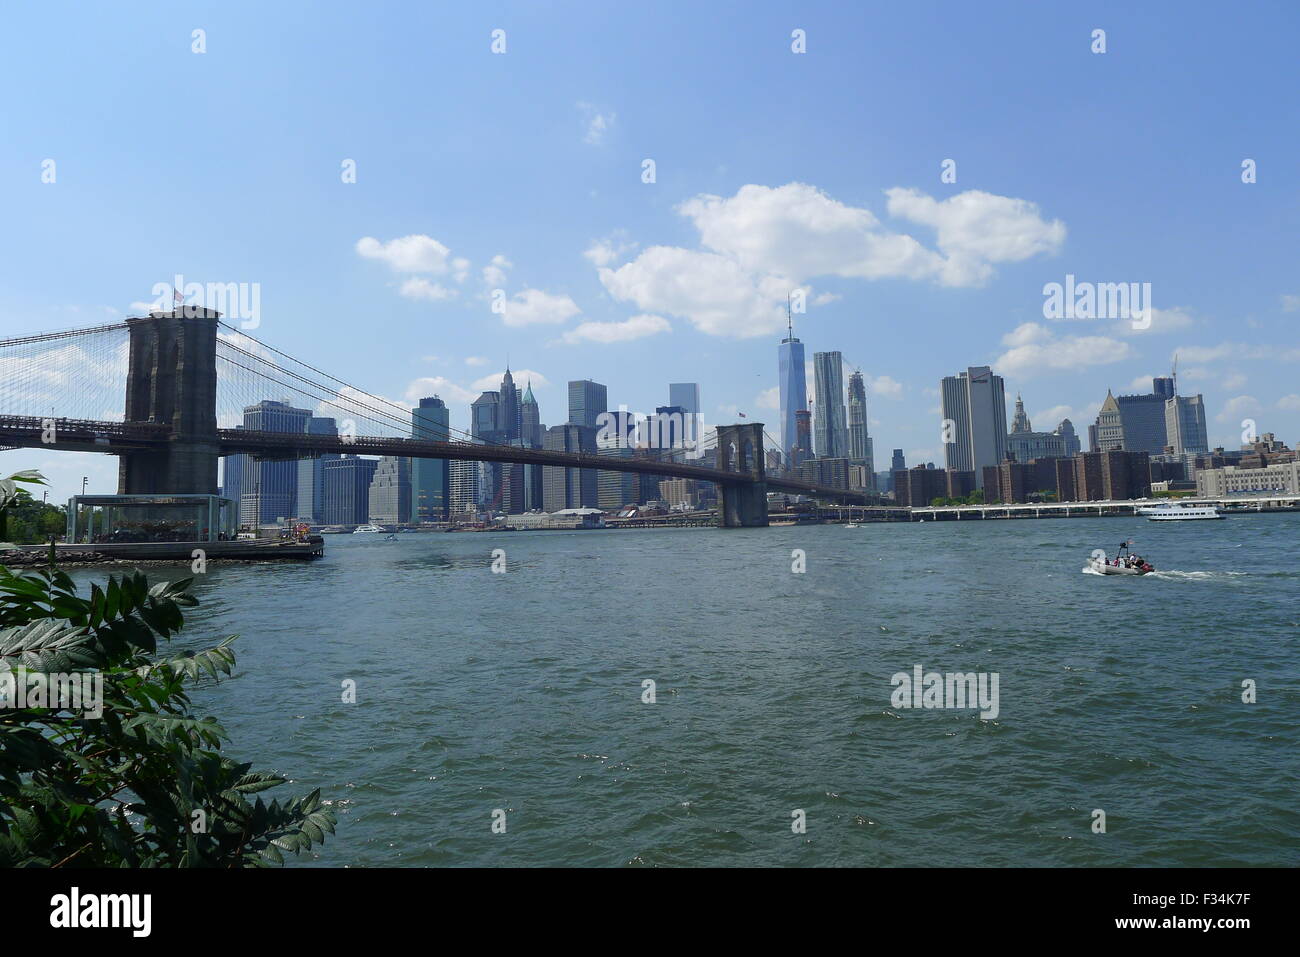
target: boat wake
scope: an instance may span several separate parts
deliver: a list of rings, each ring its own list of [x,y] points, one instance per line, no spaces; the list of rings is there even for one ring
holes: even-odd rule
[[[1194,571],[1172,570],[1156,570],[1150,576],[1172,580],[1198,581],[1232,579],[1246,576],[1247,572],[1237,571]]]

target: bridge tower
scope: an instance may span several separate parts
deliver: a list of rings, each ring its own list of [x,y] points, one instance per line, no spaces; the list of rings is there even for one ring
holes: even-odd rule
[[[129,359],[126,390],[125,422],[171,425],[173,432],[166,448],[123,452],[120,456],[118,494],[194,493],[216,494],[219,451],[216,416],[216,347],[219,313],[198,306],[182,306],[171,312],[151,312],[148,317],[129,319]]]
[[[768,525],[763,427],[760,422],[734,425],[717,425],[717,467],[722,470],[748,473],[754,480],[735,483],[719,483],[718,525],[725,528],[742,527],[763,527]]]

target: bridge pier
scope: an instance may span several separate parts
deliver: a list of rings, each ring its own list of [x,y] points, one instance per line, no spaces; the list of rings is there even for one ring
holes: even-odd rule
[[[717,514],[717,525],[724,528],[745,527],[765,527],[769,524],[767,508],[767,491],[763,442],[763,426],[760,422],[736,425],[717,426],[717,467],[722,470],[749,474],[753,480],[734,483],[719,483],[719,502]]]
[[[171,426],[172,435],[165,448],[122,452],[119,459],[118,494],[216,493],[220,450],[216,418],[216,347],[219,312],[186,305],[171,312],[152,312],[148,317],[129,320],[129,352],[125,413],[125,423],[148,423]]]

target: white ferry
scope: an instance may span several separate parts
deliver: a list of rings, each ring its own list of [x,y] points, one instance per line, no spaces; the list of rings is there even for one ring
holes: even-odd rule
[[[366,534],[381,533],[386,530],[381,526],[376,524],[365,524],[359,526],[354,530],[353,534]]]
[[[1138,514],[1144,515],[1153,521],[1201,520],[1208,519],[1222,519],[1226,516],[1219,513],[1216,507],[1212,505],[1200,505],[1163,503],[1158,505],[1141,507],[1137,509]]]

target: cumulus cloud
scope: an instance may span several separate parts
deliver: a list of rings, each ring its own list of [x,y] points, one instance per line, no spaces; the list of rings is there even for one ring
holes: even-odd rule
[[[903,385],[888,375],[876,377],[866,376],[871,394],[894,400],[900,400],[903,395]]]
[[[556,295],[532,288],[523,290],[504,302],[503,320],[507,326],[517,327],[535,324],[561,324],[582,311],[568,295]]]
[[[402,283],[399,290],[400,295],[406,298],[429,301],[441,301],[455,297],[457,292],[440,284],[421,277],[412,277]]]
[[[1300,295],[1288,294],[1281,295],[1282,308],[1284,312],[1293,312],[1300,311]]]
[[[971,190],[940,202],[916,190],[887,190],[889,215],[928,227],[935,232],[936,248],[930,248],[909,234],[886,228],[871,210],[842,203],[813,186],[794,182],[776,188],[752,184],[742,186],[734,196],[698,195],[678,205],[677,212],[691,222],[699,233],[700,250],[654,245],[617,269],[609,268],[619,254],[610,243],[596,243],[586,252],[610,295],[649,311],[684,316],[707,334],[741,338],[765,335],[780,330],[787,294],[812,278],[830,276],[871,280],[901,278],[957,286],[975,286],[987,281],[997,263],[1013,262],[1056,251],[1064,241],[1066,227],[1059,221],[1044,221],[1033,202]],[[835,295],[810,291],[815,305],[833,301]]]
[[[421,398],[436,395],[442,397],[445,401],[466,404],[477,398],[478,392],[472,391],[445,377],[419,377],[409,383],[404,394],[405,404],[413,406]]]
[[[627,239],[626,235],[620,231],[603,239],[596,240],[583,252],[583,256],[598,267],[608,266],[616,260],[622,258],[636,247],[637,243]]]
[[[616,119],[616,114],[612,112],[602,112],[593,104],[586,102],[580,102],[576,104],[584,124],[584,133],[583,142],[589,145],[601,145]]]
[[[511,373],[517,387],[522,390],[523,383],[530,382],[533,386],[542,387],[550,384],[548,379],[538,371],[527,369],[513,369]],[[486,375],[474,381],[471,385],[475,391],[474,398],[480,392],[498,390],[505,373],[504,369],[499,372]]]
[[[779,387],[774,386],[759,393],[754,400],[754,405],[759,408],[768,409],[779,410],[780,406]]]
[[[1134,353],[1129,344],[1106,336],[1057,336],[1042,324],[1029,322],[1021,325],[1003,337],[1003,344],[1009,348],[993,362],[994,368],[1000,374],[1027,377],[1040,372],[1077,370],[1091,366],[1112,363],[1132,357]]]
[[[1222,410],[1216,417],[1216,421],[1223,422],[1237,421],[1244,416],[1251,416],[1258,413],[1262,407],[1256,398],[1250,395],[1239,395],[1228,400],[1224,405]]]
[[[1166,310],[1150,306],[1151,320],[1143,327],[1135,326],[1132,319],[1117,321],[1111,328],[1116,334],[1137,335],[1157,333],[1165,333],[1187,328],[1195,325],[1196,321],[1185,307],[1172,307]]]
[[[483,279],[486,285],[493,288],[503,287],[507,277],[507,270],[513,268],[513,263],[500,253],[493,257],[488,265],[483,268],[482,273]]]
[[[584,322],[564,334],[563,341],[570,344],[576,344],[582,342],[593,342],[605,344],[635,340],[660,333],[671,331],[671,325],[667,320],[657,315],[641,314],[622,321],[599,322],[595,321]]]
[[[465,364],[472,366],[478,366],[485,365],[490,360],[485,357],[477,356],[470,356],[465,358]]]
[[[396,272],[442,275],[449,271],[450,248],[428,235],[414,234],[384,242],[372,237],[364,237],[356,242],[356,252],[363,257],[383,262]],[[467,269],[469,261],[463,261]]]
[[[1300,394],[1293,393],[1282,397],[1278,400],[1276,404],[1279,409],[1295,411],[1300,411]]]

